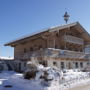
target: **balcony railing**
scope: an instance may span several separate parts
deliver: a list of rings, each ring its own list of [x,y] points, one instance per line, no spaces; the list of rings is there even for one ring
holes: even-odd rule
[[[83,45],[84,44],[84,40],[80,38],[68,35],[65,35],[64,38],[65,41],[68,42],[78,44]]]
[[[19,54],[17,57],[20,59],[28,59],[32,57],[46,57],[44,56],[49,57],[47,56],[54,57],[59,57],[72,58],[78,58],[82,59],[85,58],[85,53],[83,52],[77,52],[68,50],[64,50],[51,48],[46,48],[48,49],[44,49],[32,52],[22,53],[24,54]]]

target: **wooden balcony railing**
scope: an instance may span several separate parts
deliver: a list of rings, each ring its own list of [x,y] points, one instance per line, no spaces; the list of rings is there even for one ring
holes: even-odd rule
[[[19,54],[17,57],[20,59],[28,59],[32,57],[42,57],[46,56],[57,57],[64,57],[68,58],[66,57],[73,58],[85,58],[85,53],[83,52],[79,52],[67,50],[56,49],[52,48],[49,48],[45,49],[32,52],[22,53],[24,54]]]
[[[65,41],[68,42],[78,44],[83,45],[84,44],[84,40],[80,38],[69,35],[65,35],[64,38]]]

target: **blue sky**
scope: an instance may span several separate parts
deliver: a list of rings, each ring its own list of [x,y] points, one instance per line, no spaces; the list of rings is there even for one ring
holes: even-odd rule
[[[10,41],[23,36],[26,35],[27,35],[33,32],[39,31],[39,30],[54,26],[59,25],[65,24],[63,17],[62,17],[66,10],[67,10],[70,16],[70,19],[68,23],[70,23],[74,22],[79,21],[84,28],[90,33],[90,0],[0,0],[0,56],[13,56],[14,54],[13,48],[9,47],[6,47],[2,45]]]

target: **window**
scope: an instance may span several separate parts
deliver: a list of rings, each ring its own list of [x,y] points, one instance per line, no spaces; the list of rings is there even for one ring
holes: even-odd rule
[[[47,61],[39,61],[39,64],[41,64],[45,66],[46,68],[47,64]]]
[[[64,62],[61,62],[61,69],[64,69]]]
[[[70,61],[68,64],[68,68],[71,69],[72,67]]]
[[[55,48],[58,48],[57,44],[56,46],[55,44]]]
[[[24,63],[24,67],[26,67],[27,63],[25,61]]]
[[[38,50],[38,46],[36,45],[34,45],[34,50]]]
[[[30,51],[33,51],[33,48],[31,46]]]
[[[64,46],[60,46],[60,49],[64,49],[65,47]]]
[[[28,52],[27,51],[25,47],[24,49],[24,53]]]
[[[42,45],[39,45],[39,50],[43,49],[42,48]]]
[[[83,68],[83,62],[80,62],[80,67]]]
[[[87,61],[87,65],[90,65],[89,61],[88,63]]]
[[[21,71],[21,63],[19,63],[19,71]]]
[[[59,37],[59,33],[56,33],[56,36]]]
[[[76,68],[78,68],[78,62],[76,62],[75,65]]]
[[[57,62],[53,62],[53,65],[56,66],[57,66]]]

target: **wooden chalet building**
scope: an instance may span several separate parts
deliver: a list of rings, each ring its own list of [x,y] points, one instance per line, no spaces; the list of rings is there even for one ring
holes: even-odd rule
[[[53,27],[46,30],[41,31],[37,33],[35,33],[31,35],[18,39],[5,44],[5,46],[9,46],[14,47],[14,58],[18,63],[19,61],[19,69],[25,69],[25,63],[28,61],[35,61],[36,63],[40,63],[46,66],[51,66],[51,67],[55,66],[59,68],[60,69],[83,69],[87,68],[87,63],[89,59],[86,55],[90,53],[90,36],[88,32],[78,23],[80,22],[76,22],[74,23],[68,24],[61,26]]]

